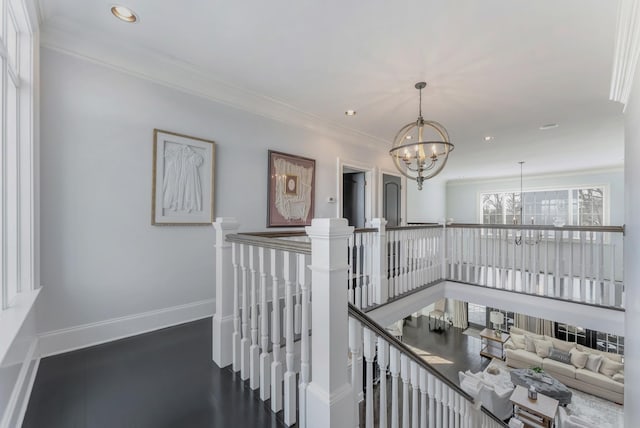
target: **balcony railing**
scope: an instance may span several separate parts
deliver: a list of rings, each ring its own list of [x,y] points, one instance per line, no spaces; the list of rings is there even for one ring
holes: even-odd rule
[[[386,228],[384,219],[374,219],[373,228],[354,231],[343,219],[317,219],[305,232],[236,234],[237,224],[228,218],[215,223],[217,232],[216,271],[216,314],[214,318],[214,360],[221,366],[230,365],[277,412],[282,411],[286,425],[329,427],[378,426],[441,426],[486,427],[503,426],[462,391],[362,312],[444,280],[459,281],[475,285],[618,308],[624,305],[621,259],[623,229],[619,227],[591,228],[452,224]],[[381,379],[375,387],[371,375],[379,371]],[[391,375],[391,389],[387,392],[386,375]],[[358,412],[360,400],[364,400],[364,413]]]

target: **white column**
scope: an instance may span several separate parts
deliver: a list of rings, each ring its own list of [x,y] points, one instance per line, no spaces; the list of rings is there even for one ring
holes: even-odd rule
[[[353,411],[354,401],[352,388],[348,381],[347,368],[348,320],[347,293],[345,287],[347,280],[347,241],[353,230],[344,219],[330,218],[332,219],[313,219],[312,226],[305,228],[311,240],[312,252],[312,303],[311,345],[312,363],[311,382],[307,390],[307,427],[353,428]]]
[[[231,243],[226,241],[226,236],[237,232],[239,225],[234,218],[218,217],[213,225],[216,232],[215,289],[215,312],[212,322],[212,360],[220,367],[224,367],[232,363],[232,344],[234,304],[233,300],[234,280],[234,269],[232,261]]]
[[[388,222],[383,218],[374,218],[372,221],[372,227],[378,229],[375,236],[372,259],[372,266],[374,297],[373,301],[377,304],[387,303],[388,298],[387,257],[386,224]]]
[[[631,427],[636,425],[640,419],[640,406],[634,404],[640,403],[640,356],[640,342],[637,338],[637,328],[640,323],[640,288],[638,284],[640,280],[640,263],[637,262],[640,252],[640,170],[637,166],[640,162],[640,68],[636,68],[634,80],[629,101],[625,114],[625,166],[624,170],[625,211],[624,262],[625,302],[625,375],[626,379],[624,391],[626,405],[624,407],[625,426]],[[631,2],[625,0],[624,4],[627,8],[631,6]],[[640,18],[637,13],[633,21],[637,23]]]

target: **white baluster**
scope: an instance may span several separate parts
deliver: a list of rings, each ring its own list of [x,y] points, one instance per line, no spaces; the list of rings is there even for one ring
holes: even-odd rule
[[[403,384],[402,403],[403,407],[402,412],[402,428],[410,428],[410,401],[409,396],[410,374],[410,366],[408,357],[404,354],[401,354],[401,375]]]
[[[585,232],[580,230],[579,234],[580,244],[580,281],[579,285],[580,289],[579,294],[580,292],[579,300],[582,302],[586,302],[587,298],[586,285],[585,279],[586,263]]]
[[[269,352],[269,315],[267,293],[267,268],[266,251],[264,247],[259,247],[259,254],[260,290],[261,301],[260,305],[261,325],[261,338],[260,373],[260,396],[261,400],[265,401],[269,399],[271,395],[271,356]]]
[[[249,264],[251,280],[250,303],[251,303],[250,310],[251,341],[250,352],[250,380],[249,384],[251,389],[254,390],[258,388],[260,384],[259,367],[259,361],[260,355],[258,341],[258,324],[257,291],[258,273],[256,269],[256,247],[249,246]]]
[[[443,399],[442,394],[442,383],[438,379],[434,379],[435,385],[434,383],[435,405],[435,414],[436,412],[435,425],[437,427],[447,427],[443,424],[442,399]]]
[[[354,246],[354,235],[351,235],[348,239],[348,252],[347,256],[348,260],[348,272],[347,274],[348,282],[347,286],[348,290],[348,298],[350,303],[355,305],[355,287],[353,278],[354,278],[353,270],[354,266],[353,256]]]
[[[412,416],[412,428],[419,428],[419,418],[420,414],[419,409],[420,409],[419,402],[419,389],[420,385],[419,376],[419,367],[415,361],[411,361],[410,368],[411,372],[412,398],[412,404],[411,408]]]
[[[250,375],[250,357],[249,348],[250,344],[249,337],[249,310],[248,299],[249,277],[249,270],[247,264],[246,256],[247,246],[241,243],[240,248],[240,260],[242,276],[242,327],[241,350],[241,379],[244,380],[248,379]]]
[[[389,356],[389,345],[382,337],[378,337],[377,346],[378,365],[380,374],[379,383],[379,428],[387,428],[387,371]]]
[[[273,361],[271,367],[271,409],[274,413],[282,410],[282,394],[283,370],[281,358],[281,337],[280,330],[281,326],[280,319],[280,302],[279,293],[280,275],[282,271],[282,252],[271,248],[270,253],[270,263],[272,279],[272,341]]]
[[[420,403],[420,428],[427,428],[427,422],[428,406],[427,395],[428,379],[426,370],[420,368],[419,374],[420,378],[419,382],[421,402]]]
[[[363,400],[362,381],[362,368],[359,363],[362,359],[362,351],[363,341],[361,324],[355,318],[349,318],[349,349],[351,356],[351,383],[354,396],[354,419],[356,426],[359,426],[359,403]]]
[[[399,388],[398,384],[399,376],[401,370],[400,353],[398,349],[394,347],[390,347],[390,368],[392,385],[391,383],[391,396],[392,400],[391,407],[391,428],[399,428],[399,405],[398,401],[399,395]]]
[[[358,309],[362,309],[362,288],[360,267],[362,258],[361,249],[362,234],[356,232],[354,242],[354,255],[352,264],[353,264],[352,268],[354,273],[355,279],[354,283],[355,291],[355,304]]]
[[[234,330],[232,338],[233,347],[232,352],[232,359],[233,363],[232,368],[234,372],[240,371],[241,365],[240,352],[241,334],[241,325],[240,312],[239,295],[240,283],[239,272],[238,255],[241,245],[234,243],[232,245],[232,258],[234,278],[233,312],[234,320]]]
[[[451,427],[455,427],[456,423],[455,402],[455,396],[457,395],[453,389],[449,387],[447,387],[448,393],[448,399],[449,421],[449,426]]]
[[[299,393],[299,424],[300,428],[306,428],[307,424],[306,411],[306,397],[307,389],[310,379],[310,367],[309,358],[310,354],[309,331],[310,318],[309,309],[310,296],[309,289],[310,282],[309,273],[307,267],[310,263],[309,256],[302,254],[298,254],[298,281],[301,291],[301,363]]]
[[[449,394],[448,392],[449,388],[443,383],[439,380],[441,391],[441,403],[442,413],[443,427],[450,427],[449,420],[449,414],[448,410],[449,400]]]
[[[428,428],[434,428],[436,425],[436,419],[435,417],[436,413],[435,406],[436,408],[435,393],[435,379],[433,375],[427,372],[427,389],[429,402],[428,419]]]
[[[296,422],[296,375],[294,367],[294,297],[296,278],[295,269],[296,265],[295,260],[295,254],[285,251],[283,257],[283,272],[285,284],[285,307],[286,311],[285,324],[286,354],[286,371],[284,375],[284,420],[286,425],[291,426]]]
[[[374,333],[367,328],[364,328],[364,355],[366,363],[366,391],[365,395],[366,399],[365,408],[365,428],[373,428],[374,420],[374,408],[373,375],[375,354],[376,338]]]

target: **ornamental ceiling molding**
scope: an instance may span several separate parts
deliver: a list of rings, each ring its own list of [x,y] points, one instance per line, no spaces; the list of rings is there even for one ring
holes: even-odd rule
[[[640,0],[619,0],[614,58],[610,94],[610,100],[622,103],[625,109],[630,96],[639,56],[640,56]]]
[[[66,54],[186,93],[286,124],[309,130],[338,141],[385,152],[389,141],[342,125],[331,122],[297,108],[283,101],[262,95],[212,77],[211,73],[195,66],[161,54],[129,45],[125,47],[113,40],[101,38],[83,31],[71,22],[60,20],[46,20],[41,32],[41,46],[56,51]]]

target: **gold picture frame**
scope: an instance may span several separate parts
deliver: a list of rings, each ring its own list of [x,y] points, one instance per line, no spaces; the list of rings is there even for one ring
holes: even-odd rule
[[[176,225],[187,226],[212,224],[214,220],[215,148],[214,141],[158,129],[154,129],[153,150],[152,187],[152,206],[151,225]]]

